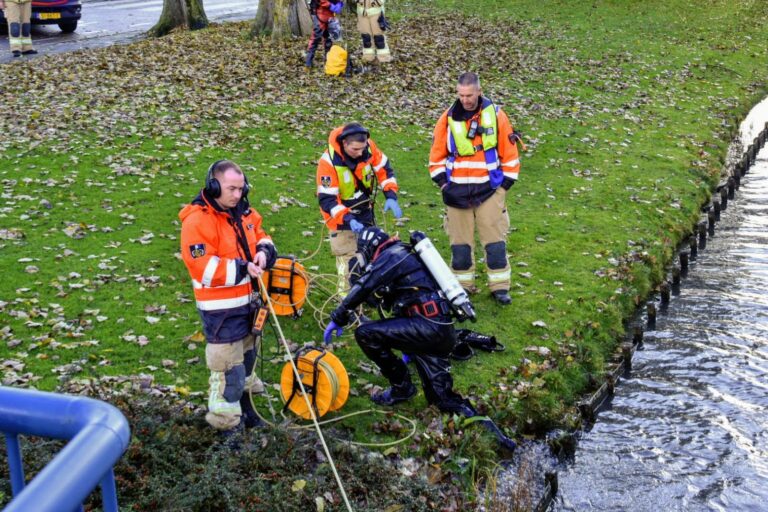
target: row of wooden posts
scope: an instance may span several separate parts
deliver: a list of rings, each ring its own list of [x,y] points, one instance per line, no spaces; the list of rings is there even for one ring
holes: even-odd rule
[[[665,306],[670,302],[672,291],[679,291],[681,279],[687,275],[690,261],[696,259],[700,250],[705,250],[708,237],[712,237],[715,232],[716,223],[720,221],[722,212],[727,209],[729,201],[735,198],[736,191],[740,188],[741,180],[755,163],[758,154],[768,140],[768,122],[766,122],[763,129],[748,147],[727,178],[718,184],[710,202],[702,208],[702,216],[692,228],[691,232],[682,244],[678,252],[678,261],[673,263],[667,277],[659,286],[660,305]],[[632,327],[631,339],[622,344],[622,354],[621,361],[614,370],[607,375],[605,381],[595,393],[578,404],[578,408],[584,421],[593,422],[600,407],[608,397],[613,394],[614,387],[622,374],[626,375],[632,369],[632,357],[636,348],[642,348],[644,328],[639,323]],[[646,324],[649,329],[655,328],[657,311],[656,300],[646,304]]]

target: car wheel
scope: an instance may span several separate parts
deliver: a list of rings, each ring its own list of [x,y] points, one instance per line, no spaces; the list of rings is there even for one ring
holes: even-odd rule
[[[78,23],[76,19],[75,21],[67,21],[58,23],[58,25],[61,31],[65,33],[71,33],[75,31]]]

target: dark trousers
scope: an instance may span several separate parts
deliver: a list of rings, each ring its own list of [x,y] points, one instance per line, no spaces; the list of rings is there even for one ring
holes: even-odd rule
[[[401,351],[409,355],[416,365],[427,400],[445,411],[452,411],[459,404],[467,403],[461,396],[453,391],[453,381],[450,372],[450,362],[449,355],[456,342],[455,330],[449,318],[440,316],[430,319],[419,316],[405,318],[400,317],[364,323],[355,330],[355,339],[363,351],[379,368],[392,385],[402,384],[410,380],[408,369],[402,359],[393,353],[393,349]]]
[[[312,16],[313,24],[313,30],[308,45],[307,58],[306,63],[310,66],[312,62],[317,49],[321,41],[323,42],[325,54],[329,51],[332,45],[332,40],[328,29],[329,25],[328,20],[324,21],[320,20],[318,16]]]

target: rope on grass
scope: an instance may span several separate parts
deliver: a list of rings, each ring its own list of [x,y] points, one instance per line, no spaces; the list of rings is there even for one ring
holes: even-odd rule
[[[306,403],[322,446],[339,488],[346,507],[349,512],[353,512],[339,474],[327,445],[313,408],[303,384],[301,377],[291,354],[290,348],[284,335],[277,316],[275,312],[263,281],[259,275],[258,279],[259,285],[267,299],[267,303],[271,314],[274,320],[281,341],[285,349],[297,382],[298,382],[303,397]]]

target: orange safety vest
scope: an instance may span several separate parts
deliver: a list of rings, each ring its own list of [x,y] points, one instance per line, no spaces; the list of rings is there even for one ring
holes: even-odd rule
[[[450,129],[448,119],[449,112],[453,109],[448,109],[441,115],[434,128],[432,145],[429,160],[429,170],[431,179],[439,184],[449,181],[455,186],[459,186],[471,188],[473,192],[466,197],[486,194],[492,190],[489,168],[483,148],[483,136],[479,131],[470,143],[477,149],[474,154],[468,155],[452,154],[450,149]],[[503,110],[498,109],[496,123],[498,132],[496,150],[498,154],[498,165],[505,179],[517,180],[520,168],[520,163],[516,143],[509,139],[513,132],[512,125]],[[481,110],[471,119],[466,121],[467,129],[474,118],[480,124]],[[466,208],[471,205],[461,205]],[[451,169],[447,172],[449,164]]]

